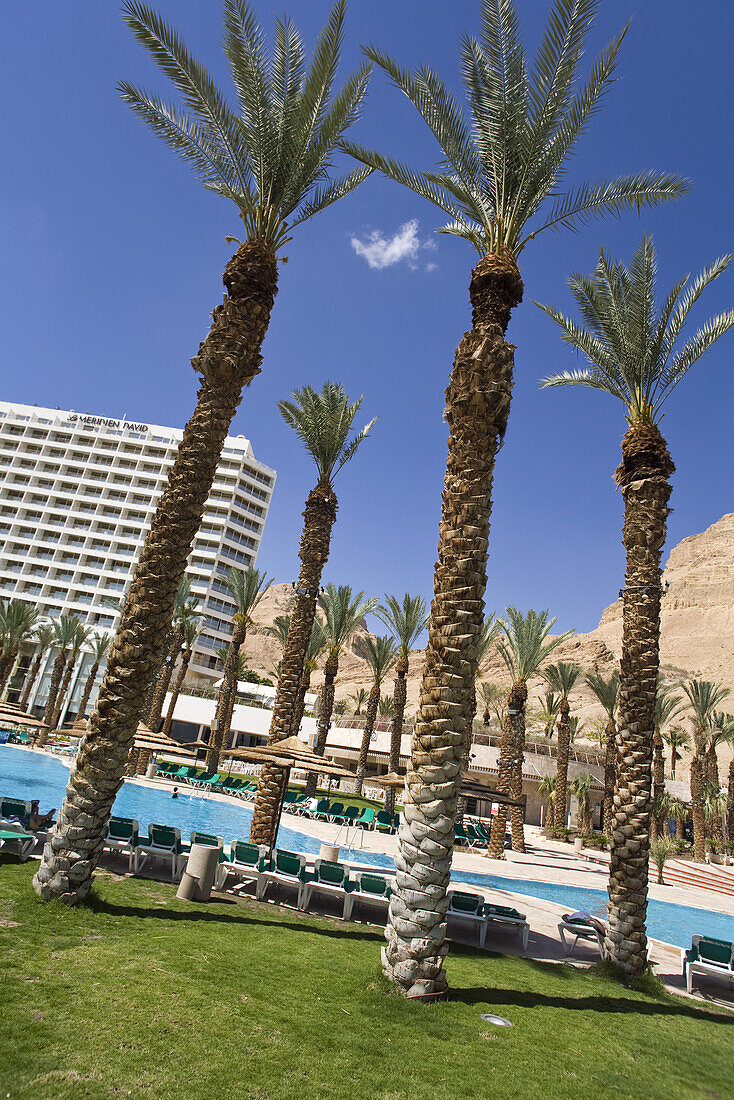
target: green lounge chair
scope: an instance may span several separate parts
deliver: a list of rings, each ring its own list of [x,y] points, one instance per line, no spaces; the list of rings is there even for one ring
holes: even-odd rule
[[[267,891],[268,885],[272,882],[294,886],[298,891],[298,908],[302,909],[303,893],[308,876],[305,857],[299,853],[295,853],[280,849],[275,849],[269,867],[263,869],[258,876],[256,896],[258,900],[263,900]]]
[[[472,824],[466,822],[464,825],[464,830],[467,836],[470,847],[478,849],[485,848],[487,847],[487,841],[483,838]]]
[[[483,897],[470,892],[456,891],[448,891],[448,901],[447,916],[459,920],[467,921],[477,926],[480,949],[484,948],[487,930],[487,920],[483,914],[484,901]]]
[[[179,880],[182,872],[185,849],[181,841],[180,829],[157,824],[150,824],[148,838],[141,838],[136,849],[136,871],[140,869],[148,858],[167,860],[171,862],[171,881]]]
[[[328,819],[335,823],[344,820],[345,815],[344,812],[344,804],[341,802],[333,802],[328,809]]]
[[[349,825],[355,824],[360,814],[360,808],[355,806],[349,805],[344,812],[344,820]]]
[[[605,954],[604,941],[605,923],[587,913],[578,911],[571,914],[564,914],[561,921],[558,925],[558,929],[565,953],[570,955],[575,949],[579,940],[589,941],[597,945],[603,959]],[[573,943],[569,946],[565,935],[574,936]]]
[[[378,831],[392,833],[395,831],[392,816],[387,811],[381,810],[377,812],[375,820],[375,826]]]
[[[368,871],[358,871],[352,873],[352,885],[350,890],[345,893],[343,919],[347,920],[351,919],[353,908],[356,901],[361,900],[373,902],[388,903],[392,892],[390,881],[384,876]]]
[[[313,892],[332,894],[344,900],[351,884],[347,867],[339,863],[323,859],[316,859],[314,866],[314,873],[307,873],[303,888],[299,908],[308,909]]]
[[[692,991],[694,974],[698,974],[723,979],[730,983],[734,983],[734,943],[697,934],[692,936],[692,947],[681,952],[682,962],[687,991],[690,995]]]
[[[29,744],[31,739],[26,732],[16,730],[10,732],[8,739],[8,744],[25,745]]]
[[[0,818],[7,819],[17,818],[27,828],[32,810],[31,802],[7,798],[0,799]]]
[[[270,868],[269,850],[266,845],[257,845],[247,842],[233,840],[231,844],[231,857],[222,863],[221,868],[224,874],[224,884],[228,875],[232,875],[240,881],[234,886],[234,890],[238,890],[247,882],[255,881],[256,885],[261,871]]]
[[[24,827],[17,822],[0,819],[0,851],[7,851],[18,856],[20,862],[26,862],[36,844],[37,838],[31,833],[25,832]]]
[[[309,815],[317,819],[330,820],[329,812],[330,804],[328,799],[323,799],[318,802],[317,808]]]
[[[197,789],[208,789],[213,787],[221,780],[221,776],[217,773],[207,772],[205,774],[195,780],[195,785]]]
[[[139,824],[137,820],[112,816],[109,820],[105,831],[104,844],[104,850],[127,853],[130,874],[137,871],[137,852],[139,841]]]
[[[356,825],[364,829],[372,829],[374,826],[376,810],[372,807],[365,807],[355,822]]]
[[[517,931],[521,937],[523,951],[527,949],[528,940],[530,928],[525,915],[513,908],[491,903],[484,903],[483,913],[488,923]]]

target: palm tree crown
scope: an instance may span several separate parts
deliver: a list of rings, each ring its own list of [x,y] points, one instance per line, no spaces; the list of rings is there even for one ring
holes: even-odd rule
[[[732,258],[729,254],[716,260],[690,283],[688,274],[674,285],[658,314],[655,301],[657,265],[652,237],[644,236],[628,269],[621,261],[609,260],[602,247],[594,275],[573,274],[568,282],[585,326],[578,324],[550,306],[538,304],[559,326],[563,340],[585,355],[592,366],[585,369],[554,374],[541,381],[542,388],[565,385],[583,385],[604,391],[624,402],[629,423],[659,422],[663,404],[690,368],[734,323],[734,310],[729,310],[709,320],[682,345],[678,344],[690,311],[707,286],[726,270]]]
[[[363,591],[353,597],[351,587],[329,584],[325,592],[319,595],[319,605],[324,615],[324,629],[327,636],[327,649],[331,656],[338,657],[349,639],[355,632],[363,618],[376,607],[378,601],[376,597],[366,599]]]
[[[369,636],[360,639],[356,651],[361,658],[366,661],[371,671],[373,680],[373,688],[379,689],[386,675],[395,664],[398,657],[398,652],[394,640],[390,635],[373,637]]]
[[[564,662],[560,661],[547,667],[543,672],[543,676],[551,690],[559,694],[562,701],[567,700],[569,694],[579,682],[583,676],[583,669],[576,662]]]
[[[591,672],[587,673],[585,681],[596,697],[606,713],[609,719],[613,718],[617,703],[619,687],[619,672],[616,668],[607,680],[596,668]]]
[[[448,215],[451,221],[438,231],[468,239],[481,255],[506,250],[517,256],[529,241],[546,229],[575,228],[592,217],[655,204],[682,196],[690,185],[679,177],[649,172],[583,184],[563,193],[563,174],[575,146],[611,84],[626,26],[596,59],[583,86],[579,81],[580,58],[600,0],[556,0],[532,67],[526,57],[514,0],[482,0],[480,36],[464,35],[461,52],[462,76],[469,109],[469,119],[437,74],[427,65],[411,74],[378,48],[365,50],[415,106],[440,145],[443,156],[437,171],[419,172],[398,161],[351,142],[341,143],[355,158],[418,193]],[[524,230],[532,222],[532,232]]]
[[[334,84],[343,43],[346,0],[338,0],[316,43],[311,64],[307,69],[303,40],[291,20],[276,18],[273,51],[268,57],[264,36],[246,0],[223,0],[225,34],[223,44],[236,94],[236,108],[232,107],[205,68],[190,55],[179,35],[155,11],[135,0],[124,0],[123,16],[133,33],[177,91],[185,110],[125,81],[119,84],[122,100],[189,165],[206,188],[234,202],[245,225],[247,237],[265,238],[276,250],[289,240],[288,231],[351,192],[370,173],[368,167],[342,177],[332,178],[332,156],[340,138],[359,115],[371,67],[364,63],[335,93]]]
[[[397,597],[385,595],[385,603],[378,606],[375,610],[375,614],[391,631],[397,641],[401,657],[408,659],[411,649],[428,623],[425,600],[419,596],[412,597],[405,593],[401,604]]]
[[[730,695],[730,690],[717,683],[693,679],[681,685],[684,692],[688,699],[689,708],[692,713],[694,742],[697,752],[701,754],[706,750],[710,731],[711,722],[715,712],[724,699]]]
[[[326,382],[319,393],[309,386],[291,392],[291,401],[279,401],[278,408],[284,420],[296,433],[315,462],[319,475],[319,480],[330,484],[341,469],[353,456],[376,422],[375,417],[350,439],[354,419],[363,399],[350,403],[344,388],[338,383]]]
[[[225,582],[235,602],[237,609],[233,617],[234,622],[248,629],[252,624],[252,614],[266,593],[272,581],[265,574],[250,565],[246,570],[231,568]]]
[[[547,641],[547,637],[557,619],[548,620],[548,610],[539,612],[531,610],[524,614],[514,607],[507,607],[505,620],[499,620],[506,638],[499,642],[497,647],[514,682],[527,681],[554,650],[574,633],[572,629]],[[552,685],[553,690],[560,690]]]

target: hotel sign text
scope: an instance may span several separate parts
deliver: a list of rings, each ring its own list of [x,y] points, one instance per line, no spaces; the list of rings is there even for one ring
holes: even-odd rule
[[[123,421],[85,414],[70,414],[68,419],[72,422],[81,422],[93,426],[98,426],[112,428],[116,429],[125,428],[132,431],[141,432],[147,432],[149,429],[146,424]]]

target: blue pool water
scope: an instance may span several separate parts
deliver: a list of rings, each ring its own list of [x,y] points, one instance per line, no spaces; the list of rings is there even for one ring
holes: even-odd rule
[[[114,808],[116,815],[137,818],[143,832],[150,823],[159,823],[178,827],[185,840],[194,829],[224,837],[225,842],[248,837],[252,812],[251,805],[187,793],[182,787],[176,800],[167,792],[126,780],[117,797]],[[23,799],[38,798],[42,812],[61,805],[69,769],[60,761],[44,755],[0,744],[0,796]],[[701,932],[726,940],[734,940],[734,916],[649,898],[647,928],[651,937],[682,947],[690,946],[692,934]],[[606,893],[601,890],[456,870],[451,876],[454,882],[517,893],[563,905],[568,911],[585,910],[603,915],[606,910]],[[307,833],[280,825],[277,841],[279,846],[308,855],[318,855],[322,841]],[[394,871],[393,859],[383,854],[343,848],[344,857]]]

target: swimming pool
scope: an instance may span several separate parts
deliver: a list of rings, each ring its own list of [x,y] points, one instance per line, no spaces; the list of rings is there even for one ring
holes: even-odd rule
[[[252,816],[252,805],[231,801],[224,802],[205,794],[193,794],[181,787],[178,799],[172,799],[169,791],[145,786],[132,781],[125,781],[115,801],[114,810],[117,815],[136,818],[144,831],[151,822],[179,827],[185,840],[194,829],[224,837],[225,842],[247,838]],[[68,769],[61,761],[45,755],[0,744],[0,795],[22,799],[39,798],[41,811],[60,806],[68,778]],[[692,934],[701,933],[727,940],[734,940],[734,917],[705,909],[681,905],[650,898],[648,902],[648,932],[651,937],[682,947],[690,946]],[[604,891],[549,882],[541,882],[455,869],[452,878],[454,882],[522,894],[562,905],[569,910],[586,910],[603,914],[606,910],[607,895]],[[279,846],[308,855],[318,855],[323,840],[281,824],[277,839]],[[385,854],[342,848],[345,858],[394,871],[393,860]]]

